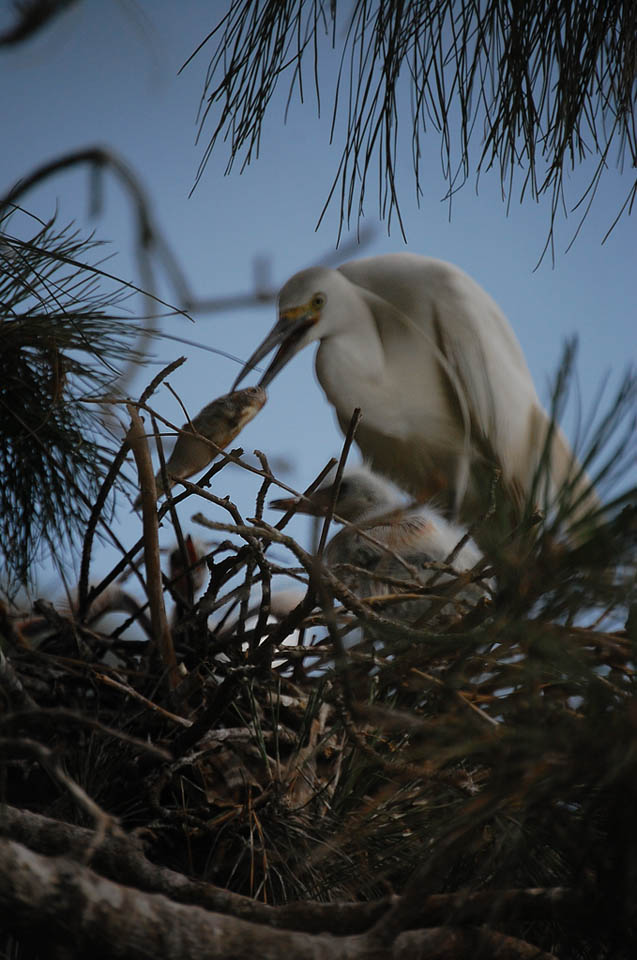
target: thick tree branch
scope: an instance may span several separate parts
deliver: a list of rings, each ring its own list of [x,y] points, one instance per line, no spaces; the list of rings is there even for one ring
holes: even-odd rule
[[[103,878],[90,869],[60,857],[47,858],[14,841],[2,840],[0,844],[0,918],[9,932],[45,943],[71,944],[75,954],[100,958],[136,960],[253,960],[254,956],[269,960],[300,956],[316,960],[452,960],[469,959],[481,950],[496,960],[548,960],[552,957],[528,943],[482,928],[435,928],[399,934],[394,944],[384,948],[370,933],[338,937],[328,934],[310,934],[272,928],[173,902],[162,895],[148,894]]]
[[[337,931],[344,936],[367,931],[401,901],[395,896],[362,903],[343,902],[325,903],[305,901],[274,907],[205,882],[192,880],[179,873],[148,861],[135,838],[110,833],[92,854],[91,867],[105,877],[149,893],[161,894],[178,903],[195,906],[267,926],[313,933]],[[413,925],[431,926],[446,923],[478,923],[488,917],[490,921],[521,919],[528,920],[553,918],[582,923],[586,916],[593,918],[589,897],[595,899],[594,894],[578,893],[566,888],[540,888],[513,890],[486,890],[473,893],[438,894],[423,896],[421,908],[412,920]],[[0,816],[0,835],[14,840],[45,856],[66,856],[82,862],[93,841],[93,831],[5,805]]]

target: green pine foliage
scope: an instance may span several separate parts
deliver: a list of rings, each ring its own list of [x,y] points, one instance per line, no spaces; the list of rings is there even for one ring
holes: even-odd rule
[[[102,478],[112,458],[112,439],[101,407],[88,399],[108,392],[116,379],[118,367],[134,358],[133,346],[137,331],[136,321],[123,313],[128,290],[108,279],[91,259],[100,246],[93,238],[85,238],[71,226],[60,227],[54,219],[45,224],[30,218],[37,226],[28,239],[21,239],[12,230],[17,213],[0,221],[0,473],[0,544],[9,587],[30,583],[35,562],[45,554],[73,544],[81,536]]]

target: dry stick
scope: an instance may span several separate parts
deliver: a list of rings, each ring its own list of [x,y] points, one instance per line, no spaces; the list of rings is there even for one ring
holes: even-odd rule
[[[78,591],[78,618],[81,622],[87,614],[89,605],[88,590],[89,571],[92,546],[96,528],[100,515],[112,486],[125,460],[129,447],[128,440],[125,439],[112,462],[100,488],[97,498],[89,516],[83,543]]]
[[[38,709],[37,703],[24,688],[22,683],[15,672],[10,662],[6,657],[0,646],[0,685],[3,689],[4,694],[10,705],[22,710],[27,709]]]
[[[501,478],[501,470],[497,467],[493,472],[489,493],[489,503],[487,509],[469,528],[445,559],[445,565],[451,565],[460,551],[473,536],[476,530],[483,526],[494,515],[496,508],[496,488]],[[461,574],[464,578],[485,566],[486,562],[486,558],[481,558],[478,562],[471,570]],[[440,577],[441,573],[438,573],[429,580],[429,585],[434,586]],[[461,585],[462,586],[471,581],[464,579]],[[439,608],[434,608],[433,613],[437,613]]]
[[[431,634],[380,616],[374,613],[326,567],[321,565],[321,574],[327,581],[331,590],[344,606],[364,622],[371,622],[386,630],[391,635],[405,639],[449,639],[446,635]],[[262,536],[284,546],[292,552],[311,576],[316,572],[317,559],[301,548],[293,538],[281,533],[273,527],[262,521],[260,525],[252,527],[234,526],[213,521],[201,514],[195,514],[192,518],[194,522],[213,530],[236,534],[244,539],[252,540],[256,536]],[[275,632],[269,636],[272,644],[279,642],[279,635],[283,640],[288,634],[290,629],[295,629],[313,607],[313,598],[310,593],[281,623]],[[464,635],[459,634],[454,638],[458,640]],[[305,612],[300,612],[303,607]]]
[[[325,520],[318,552],[319,558],[324,548],[345,464],[361,415],[360,409],[354,410],[339,462],[332,501]],[[310,587],[306,596],[288,616],[284,618],[273,633],[268,637],[267,648],[272,649],[279,641],[279,635],[286,635],[300,623],[311,610],[314,605],[314,591],[310,588],[313,571],[308,569],[310,576]],[[297,493],[297,499],[305,499],[316,489],[337,461],[331,460],[300,498]],[[267,614],[262,605],[257,626],[258,634],[257,642],[263,634]],[[278,530],[282,529],[296,510],[296,504],[278,522],[274,529]],[[264,479],[270,482],[277,482],[272,476],[271,472],[262,461]],[[262,583],[265,583],[265,575],[262,567]],[[341,654],[345,656],[341,642]],[[256,516],[260,523],[262,517]]]
[[[451,563],[468,540],[472,537],[474,532],[494,515],[496,507],[496,487],[500,479],[500,471],[495,469],[490,490],[490,502],[487,511],[471,525],[469,529],[445,560],[446,565]],[[489,558],[482,556],[471,569],[458,574],[455,583],[449,589],[449,598],[453,597],[468,584],[479,579],[478,574],[489,564]],[[414,626],[419,627],[438,614],[449,600],[444,601],[439,599],[433,602],[427,610],[415,621]],[[523,524],[519,524],[503,541],[503,546],[512,541]],[[433,586],[443,573],[441,572],[434,575],[428,582],[428,586]],[[533,518],[532,523],[538,522]]]
[[[348,660],[333,608],[333,594],[329,591],[325,578],[321,576],[321,564],[330,525],[339,493],[344,469],[354,437],[362,416],[361,409],[357,407],[353,412],[344,441],[329,502],[327,513],[322,528],[316,553],[316,567],[310,578],[310,587],[318,595],[325,618],[326,625],[335,650],[335,666],[341,681],[346,704],[349,711],[353,711],[353,699],[348,668]]]
[[[317,550],[317,557],[321,558],[324,550],[330,525],[334,512],[336,502],[338,498],[343,473],[349,452],[357,429],[362,417],[361,409],[357,407],[354,411],[350,421],[340,457],[339,462],[327,512],[321,533]]]
[[[138,605],[132,614],[109,634],[110,639],[116,640],[142,615],[149,605],[148,599]],[[95,590],[97,595],[107,588],[119,573],[122,566],[122,560],[117,565],[98,586]],[[169,579],[163,578],[164,585],[170,589],[183,576],[180,570],[175,576]],[[143,545],[143,537],[129,550],[129,555],[137,552]],[[188,572],[194,570],[203,561],[198,559],[188,566]],[[158,511],[158,521],[162,520],[165,514],[168,503]],[[185,493],[177,497],[172,497],[175,505],[190,494]],[[179,630],[190,625],[185,619],[174,629]],[[124,557],[124,566],[126,561],[126,557]],[[235,544],[230,544],[234,548]]]
[[[333,457],[302,494],[287,485],[263,469],[259,469],[241,460],[240,457],[243,451],[238,448],[229,452],[217,448],[223,458],[213,465],[201,480],[200,485],[191,484],[183,493],[173,498],[173,503],[176,504],[187,498],[192,492],[201,494],[201,486],[206,483],[229,462],[233,463],[271,482],[300,500],[308,499],[337,462]],[[88,599],[89,603],[112,583],[132,560],[136,553],[142,548],[145,540],[141,537],[99,584],[90,591]],[[183,362],[184,358],[180,358],[160,373],[142,395],[137,405],[150,412],[171,429],[178,432],[179,428],[154,412],[144,402],[162,379]],[[292,506],[275,525],[275,529],[282,530],[296,511],[296,506]],[[160,508],[158,516],[159,521],[168,511],[169,507],[167,502]],[[226,582],[236,571],[234,568],[222,582]],[[128,623],[117,629],[116,634],[122,632]],[[147,603],[141,606],[140,610],[146,609]]]
[[[0,208],[11,203],[40,182],[61,171],[80,165],[87,164],[92,174],[91,213],[97,214],[99,201],[94,185],[99,183],[96,176],[107,167],[119,180],[134,207],[137,226],[137,240],[135,248],[142,286],[138,286],[106,272],[95,266],[91,268],[94,274],[112,279],[130,290],[143,295],[148,300],[167,307],[172,313],[181,314],[191,319],[185,310],[167,303],[152,292],[153,280],[150,257],[153,250],[158,255],[183,303],[187,303],[191,299],[184,273],[153,218],[150,201],[146,194],[142,184],[131,169],[113,153],[98,146],[70,152],[39,167],[26,178],[17,183],[0,202]],[[144,326],[140,328],[137,339],[142,346],[149,337],[157,334],[154,316],[149,312]],[[138,361],[133,357],[118,377],[120,393],[130,379]],[[75,261],[60,256],[60,261],[75,264]]]
[[[232,309],[237,309],[262,304],[274,303],[278,295],[278,290],[268,282],[261,281],[257,282],[255,277],[255,286],[254,291],[248,294],[240,294],[221,297],[209,297],[201,299],[190,299],[186,305],[192,313],[198,313],[225,312]],[[362,247],[370,244],[376,232],[375,228],[365,224],[359,230],[353,240],[347,241],[339,246],[337,250],[330,248],[316,261],[312,260],[309,266],[337,266],[354,256],[360,256]],[[267,259],[267,266],[271,267],[270,258]]]
[[[104,674],[95,671],[94,675],[97,680],[124,693],[140,702],[150,709],[173,721],[184,727],[189,728],[192,726],[192,721],[171,712],[162,707],[145,697],[129,685],[122,683]]]
[[[136,208],[138,235],[142,246],[154,245],[164,259],[164,264],[170,274],[175,288],[184,300],[189,300],[185,277],[176,259],[152,218],[151,205],[141,183],[127,165],[113,153],[101,147],[88,147],[70,152],[40,166],[27,177],[20,180],[0,201],[0,209],[15,203],[20,196],[53,174],[64,171],[77,165],[87,164],[95,170],[107,167],[116,175],[133,200]],[[188,317],[186,312],[166,302],[131,283],[95,268],[97,274],[116,280],[134,292],[141,293],[173,311]]]
[[[83,788],[64,771],[52,750],[29,738],[22,738],[1,737],[0,742],[0,750],[5,757],[30,755],[37,760],[40,764],[59,785],[66,789],[76,802],[94,821],[99,835],[104,835],[107,829],[114,830],[118,835],[123,836],[115,818],[106,813],[83,789]]]
[[[248,612],[250,603],[250,596],[252,585],[252,581],[255,564],[254,554],[249,555],[245,564],[245,573],[239,595],[239,611],[238,618],[234,624],[236,645],[238,646],[243,642],[245,634],[245,627],[248,616]]]
[[[268,479],[279,487],[297,498],[301,496],[296,490],[262,469],[244,461],[240,457],[243,451],[232,450],[228,452],[207,437],[196,432],[196,439],[206,443],[215,453],[220,455],[224,458],[224,462],[231,462],[247,471],[263,478]],[[155,415],[158,421],[178,435],[183,432],[183,428],[176,425],[140,400],[139,402],[129,401],[147,413]],[[221,465],[215,464],[212,469],[215,473]],[[181,495],[182,500],[186,495]]]
[[[411,672],[422,677],[446,692],[454,692],[461,702],[475,712],[481,719],[486,721],[497,729],[501,729],[499,722],[490,716],[474,703],[461,691],[457,689],[450,691],[450,688],[441,680],[437,677],[416,667],[412,667]]]
[[[188,609],[192,609],[194,600],[192,576],[189,571],[191,565],[178,515],[170,490],[167,473],[162,441],[155,416],[151,414],[151,419],[160,465],[160,472],[163,486],[166,493],[166,501],[177,541],[186,587],[186,600]]]
[[[100,489],[97,499],[91,510],[83,545],[78,593],[78,614],[80,621],[86,614],[90,603],[96,596],[95,591],[88,592],[89,569],[91,552],[96,526],[109,492],[122,465],[129,448],[128,440],[126,437],[109,469]],[[142,393],[140,401],[145,403],[156,389],[162,380],[185,362],[186,357],[180,357],[162,369],[152,380]]]
[[[246,580],[243,586],[244,595],[242,599],[242,611],[240,617],[240,627],[244,623],[248,607],[252,573],[251,566],[257,565],[261,573],[261,582],[270,584],[270,571],[269,566],[264,556],[262,544],[257,537],[245,537],[252,552],[245,563],[248,568]],[[198,489],[199,496],[227,510],[237,525],[246,529],[243,519],[236,506],[228,497],[220,498],[210,492]],[[179,481],[188,489],[196,486],[184,478]]]
[[[41,721],[49,730],[52,723],[58,728],[57,721],[61,721],[84,726],[101,734],[121,741],[137,749],[163,760],[173,759],[167,750],[158,747],[147,741],[143,740],[104,724],[93,718],[64,707],[41,708],[35,705],[10,714],[5,714],[0,720],[0,727],[15,725],[19,726],[26,725],[37,726],[37,721]],[[93,676],[103,679],[102,675],[94,671]],[[115,686],[123,686],[114,682]]]
[[[472,568],[456,575],[456,581],[449,589],[449,597],[451,598],[468,584],[474,582],[478,582],[484,579],[484,572],[490,561],[488,557],[482,556]],[[513,542],[520,533],[531,528],[539,523],[543,516],[536,510],[529,517],[524,519],[505,537],[500,546],[502,548]],[[495,484],[498,478],[496,477],[492,489],[493,500],[486,514],[470,527],[468,533],[456,547],[450,556],[454,556],[460,548],[478,527],[493,514],[495,507]],[[445,604],[438,600],[430,606],[426,612],[415,622],[414,626],[421,626],[438,613]],[[440,575],[436,575],[427,583],[434,583]]]
[[[258,459],[263,470],[269,475],[263,482],[256,498],[256,514],[257,518],[262,519],[265,500],[265,497],[272,482],[272,472],[266,454],[256,448],[253,453]]]
[[[246,556],[244,565],[246,569],[244,580],[239,588],[238,595],[240,603],[240,608],[238,620],[235,625],[236,629],[236,642],[240,643],[244,635],[252,581],[252,577],[258,553],[262,555],[261,544],[254,538],[248,545],[250,549]],[[236,505],[228,497],[220,498],[211,493],[207,493],[206,498],[226,510],[237,524],[244,524],[244,521]],[[262,570],[264,576],[270,576]]]
[[[114,532],[110,524],[105,521],[104,517],[100,517],[100,522],[103,527],[115,546],[120,552],[123,557],[128,553],[127,549]],[[142,589],[145,589],[145,582],[137,564],[132,558],[127,564],[130,566],[131,574],[135,576],[139,583]],[[90,614],[90,606],[89,608],[89,616]]]
[[[337,621],[333,605],[333,596],[328,590],[324,580],[318,572],[315,589],[318,595],[326,626],[335,651],[335,663],[336,673],[341,681],[346,708],[352,714],[355,709],[348,667],[349,663]],[[344,717],[345,728],[348,729],[347,718]]]
[[[180,679],[173,645],[164,604],[159,545],[154,474],[143,423],[133,404],[127,406],[131,420],[131,426],[127,438],[133,452],[138,470],[142,499],[144,549],[148,597],[150,605],[150,616],[153,629],[153,640],[156,645],[162,661],[168,672],[168,680],[171,688],[176,688]]]
[[[138,603],[133,601],[130,616],[115,628],[109,635],[109,640],[114,641],[118,640],[133,623],[138,620],[143,627],[148,621],[144,614],[149,605],[148,600]],[[170,590],[181,579],[182,573],[180,570],[174,577],[169,578],[162,576],[163,585]],[[199,560],[188,565],[188,573],[199,565]],[[146,626],[145,633],[150,634],[149,630]],[[126,643],[130,643],[134,641],[126,641]]]
[[[60,469],[64,475],[69,484],[69,488],[78,499],[88,508],[93,509],[93,506],[84,492],[77,484],[74,477],[67,467],[56,462],[55,467],[56,470]],[[40,438],[33,435],[46,456],[51,460],[53,460],[51,453]],[[115,536],[108,524],[102,521],[109,535],[116,545],[121,549],[121,545]],[[25,423],[21,419],[15,412],[14,414],[29,433],[32,433]]]
[[[249,464],[240,459],[243,451],[240,447],[227,452],[216,446],[217,451],[221,454],[221,459],[212,466],[201,479],[199,485],[191,485],[198,494],[202,486],[208,483],[212,477],[223,469],[227,463],[232,463],[256,475],[270,479],[264,471]],[[90,590],[88,599],[89,603],[112,583],[123,571],[142,547],[144,542],[142,536],[98,585]],[[159,421],[170,428],[173,432],[179,433],[181,429],[145,405],[144,394],[135,405],[156,416]],[[308,493],[301,495],[298,491],[272,476],[272,482],[296,498],[304,498]],[[334,460],[327,465],[308,490],[313,491],[318,485],[336,461]],[[281,529],[294,513],[294,509],[287,512],[277,525],[277,529]],[[173,498],[175,505],[190,496],[191,490],[187,490]],[[162,519],[168,511],[168,507],[165,503],[158,511],[158,520]],[[179,362],[184,362],[182,357]],[[210,445],[213,441],[207,441]]]
[[[261,571],[261,600],[256,624],[253,631],[252,644],[253,648],[258,646],[264,634],[270,613],[271,601],[271,580],[272,572],[263,552],[264,565]],[[262,484],[257,496],[256,505],[256,515],[258,519],[262,519],[265,500],[268,490],[272,483],[271,479],[265,479]],[[271,475],[273,475],[266,455],[259,450],[254,450],[255,454],[258,458],[262,468]]]
[[[325,466],[300,497],[299,500],[308,500],[329,473],[337,463],[336,458],[331,458]],[[294,503],[274,526],[274,528],[282,531],[289,521],[296,513],[298,508],[298,504]]]
[[[183,569],[186,592],[185,603],[188,611],[192,611],[194,603],[194,596],[193,579],[191,571],[195,565],[191,564],[178,515],[172,494],[172,485],[168,481],[161,437],[158,431],[156,417],[152,414],[152,420],[160,462],[162,482],[165,491],[166,499],[177,541],[180,555],[180,561]],[[183,411],[189,428],[194,433],[196,432],[186,408],[181,399],[168,381],[165,386],[175,398]],[[181,598],[176,608],[183,614],[183,603]]]
[[[296,501],[284,514],[274,526],[276,530],[283,530],[291,518],[296,514],[299,502],[310,498],[313,492],[318,488],[338,461],[332,457],[301,495],[295,494]],[[218,601],[214,601],[211,605],[202,605],[202,598],[198,601],[199,613],[212,613],[230,599],[237,592],[235,591]],[[217,593],[229,579],[235,575],[240,565],[245,562],[245,557],[237,555],[237,562],[230,567],[225,575],[217,585]],[[270,564],[271,572],[284,572],[274,566]],[[222,645],[226,645],[228,637],[226,637]],[[271,482],[278,483],[273,476]],[[258,577],[255,582],[260,582]],[[269,544],[265,544],[265,550]]]
[[[142,393],[138,402],[140,405],[144,405],[152,395],[164,379],[186,362],[186,357],[182,356],[173,361],[161,370],[156,375]]]

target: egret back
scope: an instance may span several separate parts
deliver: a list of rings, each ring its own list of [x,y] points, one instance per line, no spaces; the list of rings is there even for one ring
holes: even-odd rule
[[[375,469],[393,478],[418,498],[444,494],[446,509],[466,521],[473,521],[487,510],[495,469],[499,470],[508,505],[501,513],[506,530],[519,521],[531,492],[551,421],[540,404],[523,352],[507,320],[489,294],[459,268],[442,261],[405,253],[351,261],[338,269],[351,281],[372,315],[385,363],[372,399],[361,394],[363,420],[358,432],[358,444]],[[553,432],[548,469],[549,500],[555,500],[562,485],[580,470],[560,429]],[[576,485],[581,500],[580,513],[596,504],[595,495],[585,496],[590,484],[584,474]],[[344,429],[351,415],[351,397],[345,407],[331,396]]]

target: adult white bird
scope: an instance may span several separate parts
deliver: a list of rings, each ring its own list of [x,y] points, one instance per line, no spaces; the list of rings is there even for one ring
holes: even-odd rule
[[[472,521],[486,509],[495,467],[499,468],[507,498],[507,523],[516,523],[532,490],[551,421],[541,405],[519,343],[498,305],[473,279],[451,263],[408,253],[398,253],[351,261],[335,269],[316,267],[296,273],[279,292],[279,321],[248,360],[234,386],[275,347],[279,349],[258,383],[264,388],[305,345],[319,340],[316,362],[317,376],[345,431],[356,406],[364,415],[355,437],[367,462],[378,472],[393,479],[421,502],[436,494],[448,513]],[[578,474],[579,468],[559,427],[550,436],[547,490],[537,489],[534,500],[553,502],[563,484]],[[577,496],[589,507],[597,503],[584,474],[574,481]]]
[[[381,596],[409,591],[409,585],[425,585],[434,578],[443,591],[456,574],[472,569],[482,558],[481,552],[470,538],[461,545],[447,571],[431,568],[431,560],[442,565],[461,543],[466,532],[428,505],[410,506],[396,486],[364,466],[346,470],[337,495],[334,511],[336,520],[347,524],[327,543],[325,560],[343,582],[360,597]],[[334,494],[333,483],[327,482],[306,499],[285,498],[272,501],[270,506],[286,510],[295,505],[298,511],[320,516],[326,512]],[[385,614],[404,621],[414,621],[430,606],[430,600],[426,597],[394,604]],[[463,584],[457,596],[443,609],[446,614],[465,609],[467,603],[475,603],[485,592],[485,585]]]

